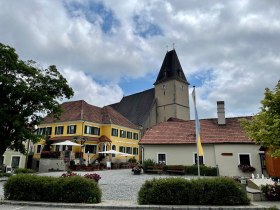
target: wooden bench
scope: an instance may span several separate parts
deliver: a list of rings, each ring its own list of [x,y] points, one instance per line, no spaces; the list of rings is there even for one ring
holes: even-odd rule
[[[180,174],[184,175],[185,173],[185,167],[182,165],[168,165],[167,168],[166,172],[167,171],[169,173],[173,173]]]
[[[163,166],[148,166],[146,171],[144,172],[149,173],[163,173]]]

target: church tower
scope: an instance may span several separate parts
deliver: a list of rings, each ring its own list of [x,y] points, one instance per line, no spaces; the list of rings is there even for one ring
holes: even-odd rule
[[[166,54],[159,73],[156,81],[154,84],[155,88],[156,108],[156,124],[167,120],[172,117],[184,120],[190,120],[189,97],[189,90],[188,88],[189,84],[185,76],[177,55],[175,49],[174,49],[166,53]]]

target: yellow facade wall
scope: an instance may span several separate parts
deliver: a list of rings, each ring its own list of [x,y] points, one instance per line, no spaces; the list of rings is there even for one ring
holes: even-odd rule
[[[89,137],[95,137],[99,138],[103,135],[107,136],[112,142],[107,144],[107,150],[111,150],[114,144],[118,152],[120,147],[120,146],[125,147],[131,147],[131,151],[133,154],[133,148],[138,148],[138,155],[134,155],[135,159],[139,161],[139,156],[140,150],[138,145],[140,136],[140,130],[137,130],[117,125],[111,124],[100,124],[92,122],[82,121],[71,121],[67,122],[62,122],[47,124],[42,124],[37,128],[52,127],[52,131],[50,137],[52,138],[54,137],[69,136],[69,140],[73,140],[73,138],[78,136]],[[102,150],[103,143],[95,141],[86,141],[85,144],[97,145],[97,154],[90,154],[90,159],[95,159],[99,156],[98,152]],[[85,125],[92,126],[100,128],[100,135],[85,134]],[[76,147],[72,147],[72,152],[83,152],[83,159],[87,160],[89,154],[85,154],[85,147]],[[128,131],[132,133],[132,139],[128,139],[126,135],[125,139],[120,137],[120,130]],[[67,126],[76,124],[76,134],[67,134]],[[116,157],[110,157],[116,161],[125,161],[133,156],[129,156],[125,157],[125,156],[116,155]],[[55,135],[55,127],[64,125],[63,134],[59,135]],[[45,143],[43,140],[38,143],[34,145],[34,158],[39,159],[41,154],[36,154],[36,146],[39,144],[44,145]],[[112,136],[112,128],[118,129],[118,136]],[[133,136],[134,132],[138,134],[138,140],[133,140]],[[51,151],[55,151],[55,147],[52,147]],[[80,141],[77,142],[80,143]]]

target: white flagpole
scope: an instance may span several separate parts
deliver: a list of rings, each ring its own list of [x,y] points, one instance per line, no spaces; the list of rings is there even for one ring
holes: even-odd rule
[[[198,132],[197,124],[199,119],[198,120],[196,105],[195,87],[196,86],[193,86],[193,90],[192,94],[194,106],[195,114],[195,122],[196,128],[195,126],[196,130],[196,140],[197,152],[197,156],[196,160],[197,158],[198,174],[198,178],[200,178],[200,169],[199,156],[199,152],[198,137],[199,133]]]

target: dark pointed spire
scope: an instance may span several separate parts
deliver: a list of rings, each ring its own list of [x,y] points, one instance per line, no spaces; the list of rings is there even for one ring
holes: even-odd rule
[[[156,82],[155,81],[154,85],[164,82],[165,82],[172,79],[178,80],[183,82],[188,83],[188,82],[185,76],[182,68],[177,55],[175,49],[172,50],[166,53],[165,57],[163,62],[159,73]]]

